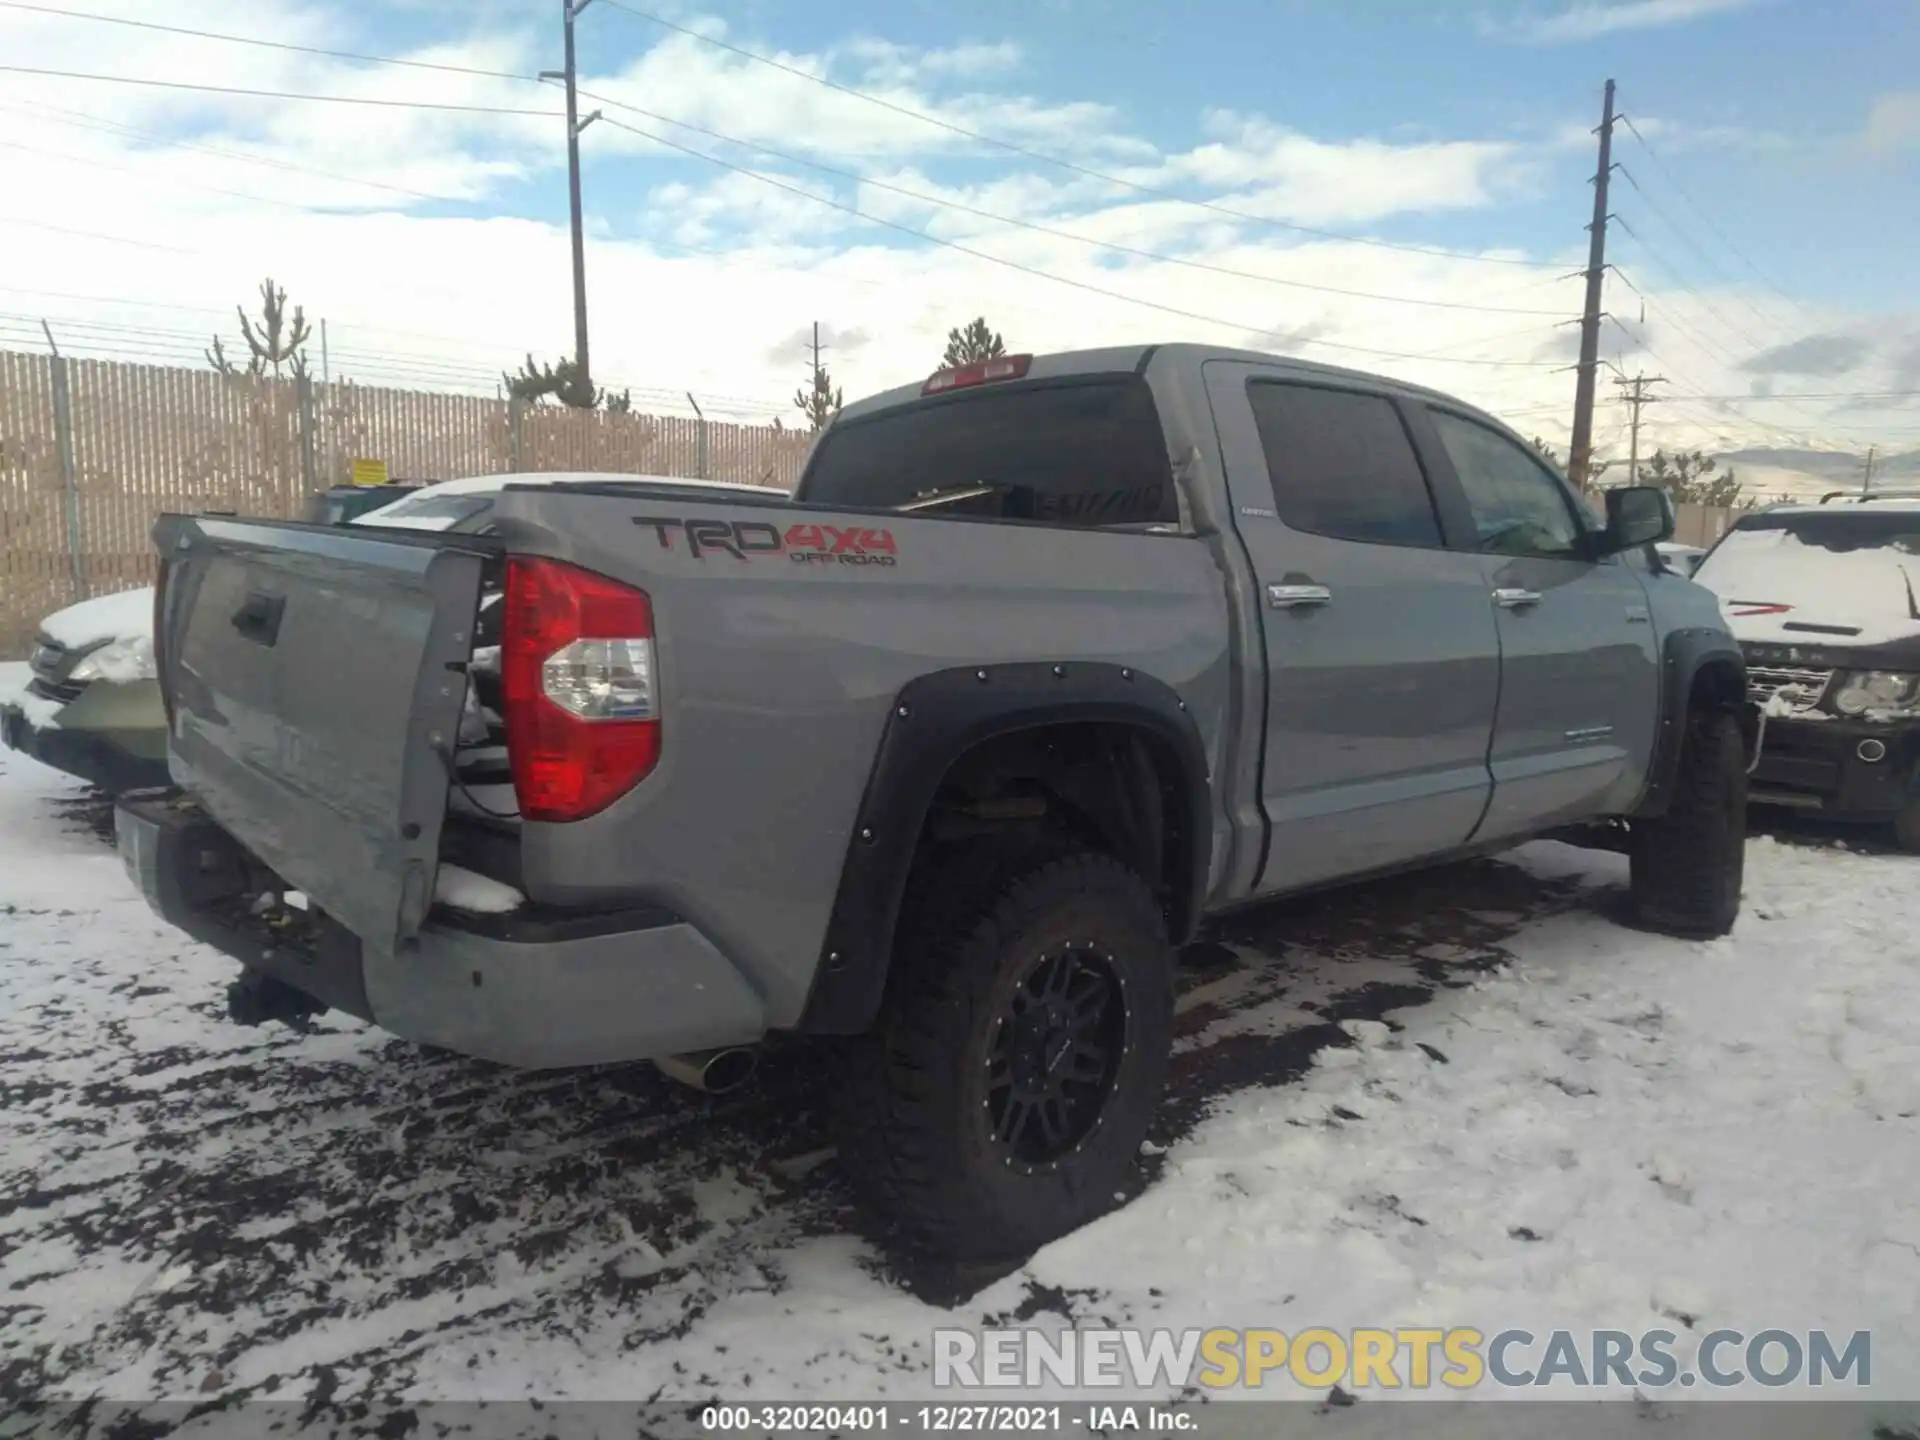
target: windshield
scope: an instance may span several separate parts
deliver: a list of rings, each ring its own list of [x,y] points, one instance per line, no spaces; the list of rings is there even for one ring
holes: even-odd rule
[[[1719,596],[1729,617],[1749,633],[1758,626],[1782,631],[1782,637],[1827,634],[1847,638],[1880,633],[1889,623],[1909,629],[1920,615],[1920,510],[1848,510],[1783,512],[1750,517],[1737,524],[1706,557],[1693,577]]]
[[[1086,382],[991,388],[907,406],[835,425],[822,436],[798,497],[807,502],[855,508],[891,509],[933,499],[929,512],[1038,520],[1073,526],[1177,524],[1179,512],[1164,441],[1151,393],[1144,381],[1132,375]]]

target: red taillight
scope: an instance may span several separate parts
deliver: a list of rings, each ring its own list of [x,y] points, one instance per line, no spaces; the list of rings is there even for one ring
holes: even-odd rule
[[[998,357],[968,365],[935,372],[923,385],[923,395],[931,395],[997,381],[1025,378],[1033,358],[1030,354]]]
[[[591,816],[625,793],[656,766],[661,746],[650,600],[644,592],[567,564],[547,559],[518,557],[508,560],[502,631],[502,684],[508,751],[521,815],[530,821],[567,822]]]

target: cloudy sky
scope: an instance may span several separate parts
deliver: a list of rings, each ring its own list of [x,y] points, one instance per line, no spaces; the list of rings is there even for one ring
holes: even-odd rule
[[[1623,372],[1664,375],[1646,443],[1920,449],[1920,79],[1920,5],[1900,0],[1291,0],[853,0],[842,7],[728,0],[595,0],[578,20],[583,132],[588,279],[596,378],[633,388],[637,407],[685,412],[684,391],[722,418],[788,416],[814,322],[848,397],[920,377],[936,366],[947,329],[983,313],[1017,351],[1179,338],[1274,350],[1411,377],[1477,401],[1558,442],[1567,432],[1580,288],[1602,82],[1617,78],[1621,108],[1603,355]],[[561,63],[561,0],[52,0],[0,3],[0,348],[43,348],[42,317],[69,353],[198,365],[209,334],[238,335],[232,307],[269,274],[327,328],[329,374],[371,383],[484,391],[527,351],[552,360],[572,345],[562,96],[537,74]],[[1625,448],[1611,382],[1596,430],[1603,448]]]

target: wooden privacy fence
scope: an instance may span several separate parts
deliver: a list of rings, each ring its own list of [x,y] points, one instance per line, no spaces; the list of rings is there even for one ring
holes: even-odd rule
[[[349,481],[354,459],[384,460],[393,478],[427,481],[493,473],[578,470],[702,477],[790,489],[804,460],[808,436],[791,430],[672,417],[581,412],[486,398],[287,379],[233,380],[205,371],[0,351],[0,660],[24,656],[39,618],[80,598],[148,584],[154,571],[149,530],[159,512],[221,510],[277,517],[298,516],[316,491]]]
[[[1676,532],[1674,538],[1678,542],[1703,548],[1712,546],[1743,511],[1726,508],[1683,503],[1676,507]]]

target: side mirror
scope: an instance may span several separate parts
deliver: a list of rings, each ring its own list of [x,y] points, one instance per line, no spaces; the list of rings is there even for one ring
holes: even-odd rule
[[[1609,555],[1671,538],[1676,528],[1675,512],[1668,492],[1658,486],[1623,486],[1605,491],[1606,529],[1601,538],[1601,549]]]

